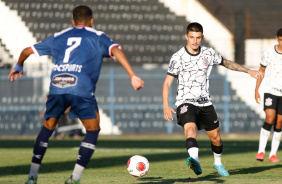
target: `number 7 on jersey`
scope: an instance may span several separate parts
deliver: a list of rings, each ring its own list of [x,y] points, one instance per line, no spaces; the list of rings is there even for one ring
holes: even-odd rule
[[[81,39],[83,38],[79,37],[70,37],[69,39],[68,37],[67,45],[70,46],[70,47],[66,49],[65,54],[65,56],[63,60],[63,63],[67,63],[69,62],[70,54],[71,52],[81,44]]]

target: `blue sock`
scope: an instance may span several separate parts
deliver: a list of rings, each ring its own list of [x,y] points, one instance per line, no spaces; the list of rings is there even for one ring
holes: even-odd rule
[[[100,130],[92,131],[87,130],[87,132],[82,142],[81,143],[79,151],[79,155],[76,163],[84,167],[87,165],[93,153],[94,153],[97,141]]]
[[[35,142],[34,147],[32,161],[34,163],[41,164],[41,162],[43,158],[45,153],[48,146],[48,141],[50,136],[52,135],[53,131],[54,130],[50,130],[43,126],[40,131]]]

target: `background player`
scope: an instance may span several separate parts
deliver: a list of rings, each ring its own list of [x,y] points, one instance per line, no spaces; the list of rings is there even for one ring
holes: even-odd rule
[[[67,179],[65,183],[80,183],[80,179],[83,171],[90,159],[94,151],[100,129],[99,122],[99,113],[98,108],[94,94],[101,67],[103,57],[115,57],[126,70],[130,78],[133,88],[137,90],[143,87],[144,83],[135,73],[122,51],[118,47],[120,46],[114,42],[103,33],[92,28],[93,22],[92,11],[89,7],[81,5],[73,9],[73,16],[72,23],[74,27],[66,29],[49,37],[41,42],[23,50],[20,55],[18,62],[15,67],[10,73],[8,77],[13,81],[17,79],[18,75],[23,76],[23,63],[31,54],[42,55],[51,55],[55,65],[51,75],[50,91],[46,105],[46,111],[44,117],[44,124],[35,142],[31,166],[29,176],[25,184],[32,184],[37,183],[38,171],[42,160],[48,145],[48,140],[56,126],[59,117],[63,114],[67,107],[71,106],[70,113],[70,118],[79,118],[85,127],[87,131],[85,136],[81,143],[79,151],[79,155],[71,177]]]
[[[205,129],[207,134],[211,141],[211,147],[214,154],[214,167],[221,176],[229,176],[229,174],[221,163],[221,156],[223,148],[222,142],[219,131],[219,122],[214,108],[212,104],[209,92],[209,77],[213,65],[222,65],[227,68],[233,70],[247,73],[255,78],[259,78],[263,77],[262,72],[250,70],[232,61],[227,60],[211,48],[200,45],[203,38],[203,27],[198,23],[192,23],[187,26],[187,32],[185,35],[187,42],[186,46],[182,48],[174,54],[172,56],[163,86],[163,98],[164,118],[169,121],[173,120],[172,113],[177,113],[177,121],[178,124],[183,127],[186,140],[186,146],[190,157],[187,158],[187,165],[198,175],[202,173],[198,155],[198,145],[196,139],[197,135],[196,126],[199,129]],[[169,90],[174,78],[178,78],[178,86],[176,100],[177,112],[176,112],[168,105]]]
[[[271,147],[271,150],[269,156],[269,162],[279,162],[280,160],[278,159],[276,154],[279,147],[281,137],[282,113],[282,28],[277,31],[276,40],[278,41],[278,45],[273,46],[265,50],[261,62],[261,66],[259,70],[264,73],[265,71],[265,77],[264,100],[264,109],[266,117],[264,124],[261,129],[260,136],[258,154],[256,155],[256,159],[263,162],[265,154],[265,150],[272,126],[275,124]],[[260,103],[260,99],[259,88],[262,81],[262,77],[257,80],[255,91],[255,99],[257,103]]]

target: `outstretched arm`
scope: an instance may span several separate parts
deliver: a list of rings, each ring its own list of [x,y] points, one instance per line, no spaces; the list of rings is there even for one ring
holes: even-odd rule
[[[251,77],[258,79],[261,78],[262,80],[263,76],[263,73],[261,71],[251,70],[240,65],[239,64],[229,60],[224,59],[223,62],[223,66],[231,70],[242,72],[248,73]]]
[[[26,59],[32,54],[34,53],[32,49],[30,48],[32,47],[28,47],[24,49],[21,53],[19,57],[18,61],[16,65],[12,70],[8,76],[8,78],[11,78],[11,82],[14,82],[12,81],[17,80],[19,73],[21,78],[23,75],[23,64]]]
[[[168,102],[169,98],[169,95],[170,87],[174,79],[174,77],[170,75],[167,75],[164,82],[163,87],[162,95],[163,97],[163,105],[164,115],[164,119],[168,120],[169,121],[173,120],[173,118],[171,112],[175,114],[176,112],[170,107]]]
[[[136,75],[135,71],[132,68],[126,57],[122,51],[117,47],[113,47],[115,48],[112,48],[112,53],[123,67],[127,72],[130,78],[131,82],[132,85],[135,90],[137,90],[141,89],[144,85],[144,81]]]
[[[261,98],[260,100],[259,88],[261,83],[263,79],[264,78],[258,78],[256,83],[255,94],[255,99],[258,104],[260,104]],[[265,72],[265,68],[267,67],[261,66],[259,70],[261,72],[264,74]]]

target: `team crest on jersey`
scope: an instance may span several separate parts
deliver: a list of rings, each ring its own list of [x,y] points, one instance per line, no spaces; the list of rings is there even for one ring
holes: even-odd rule
[[[210,63],[208,61],[208,57],[203,57],[202,59],[204,67],[205,66],[206,66]]]
[[[73,75],[66,73],[62,73],[64,74],[59,74],[54,76],[52,81],[52,85],[53,85],[60,88],[64,88],[72,86],[75,86],[77,82],[77,77],[74,75]]]
[[[188,108],[188,107],[189,106],[185,105],[181,107],[180,110],[180,114],[182,114],[186,112],[187,112]]]
[[[272,99],[271,98],[267,98],[266,100],[265,98],[265,105],[267,106],[271,106],[272,104]]]

